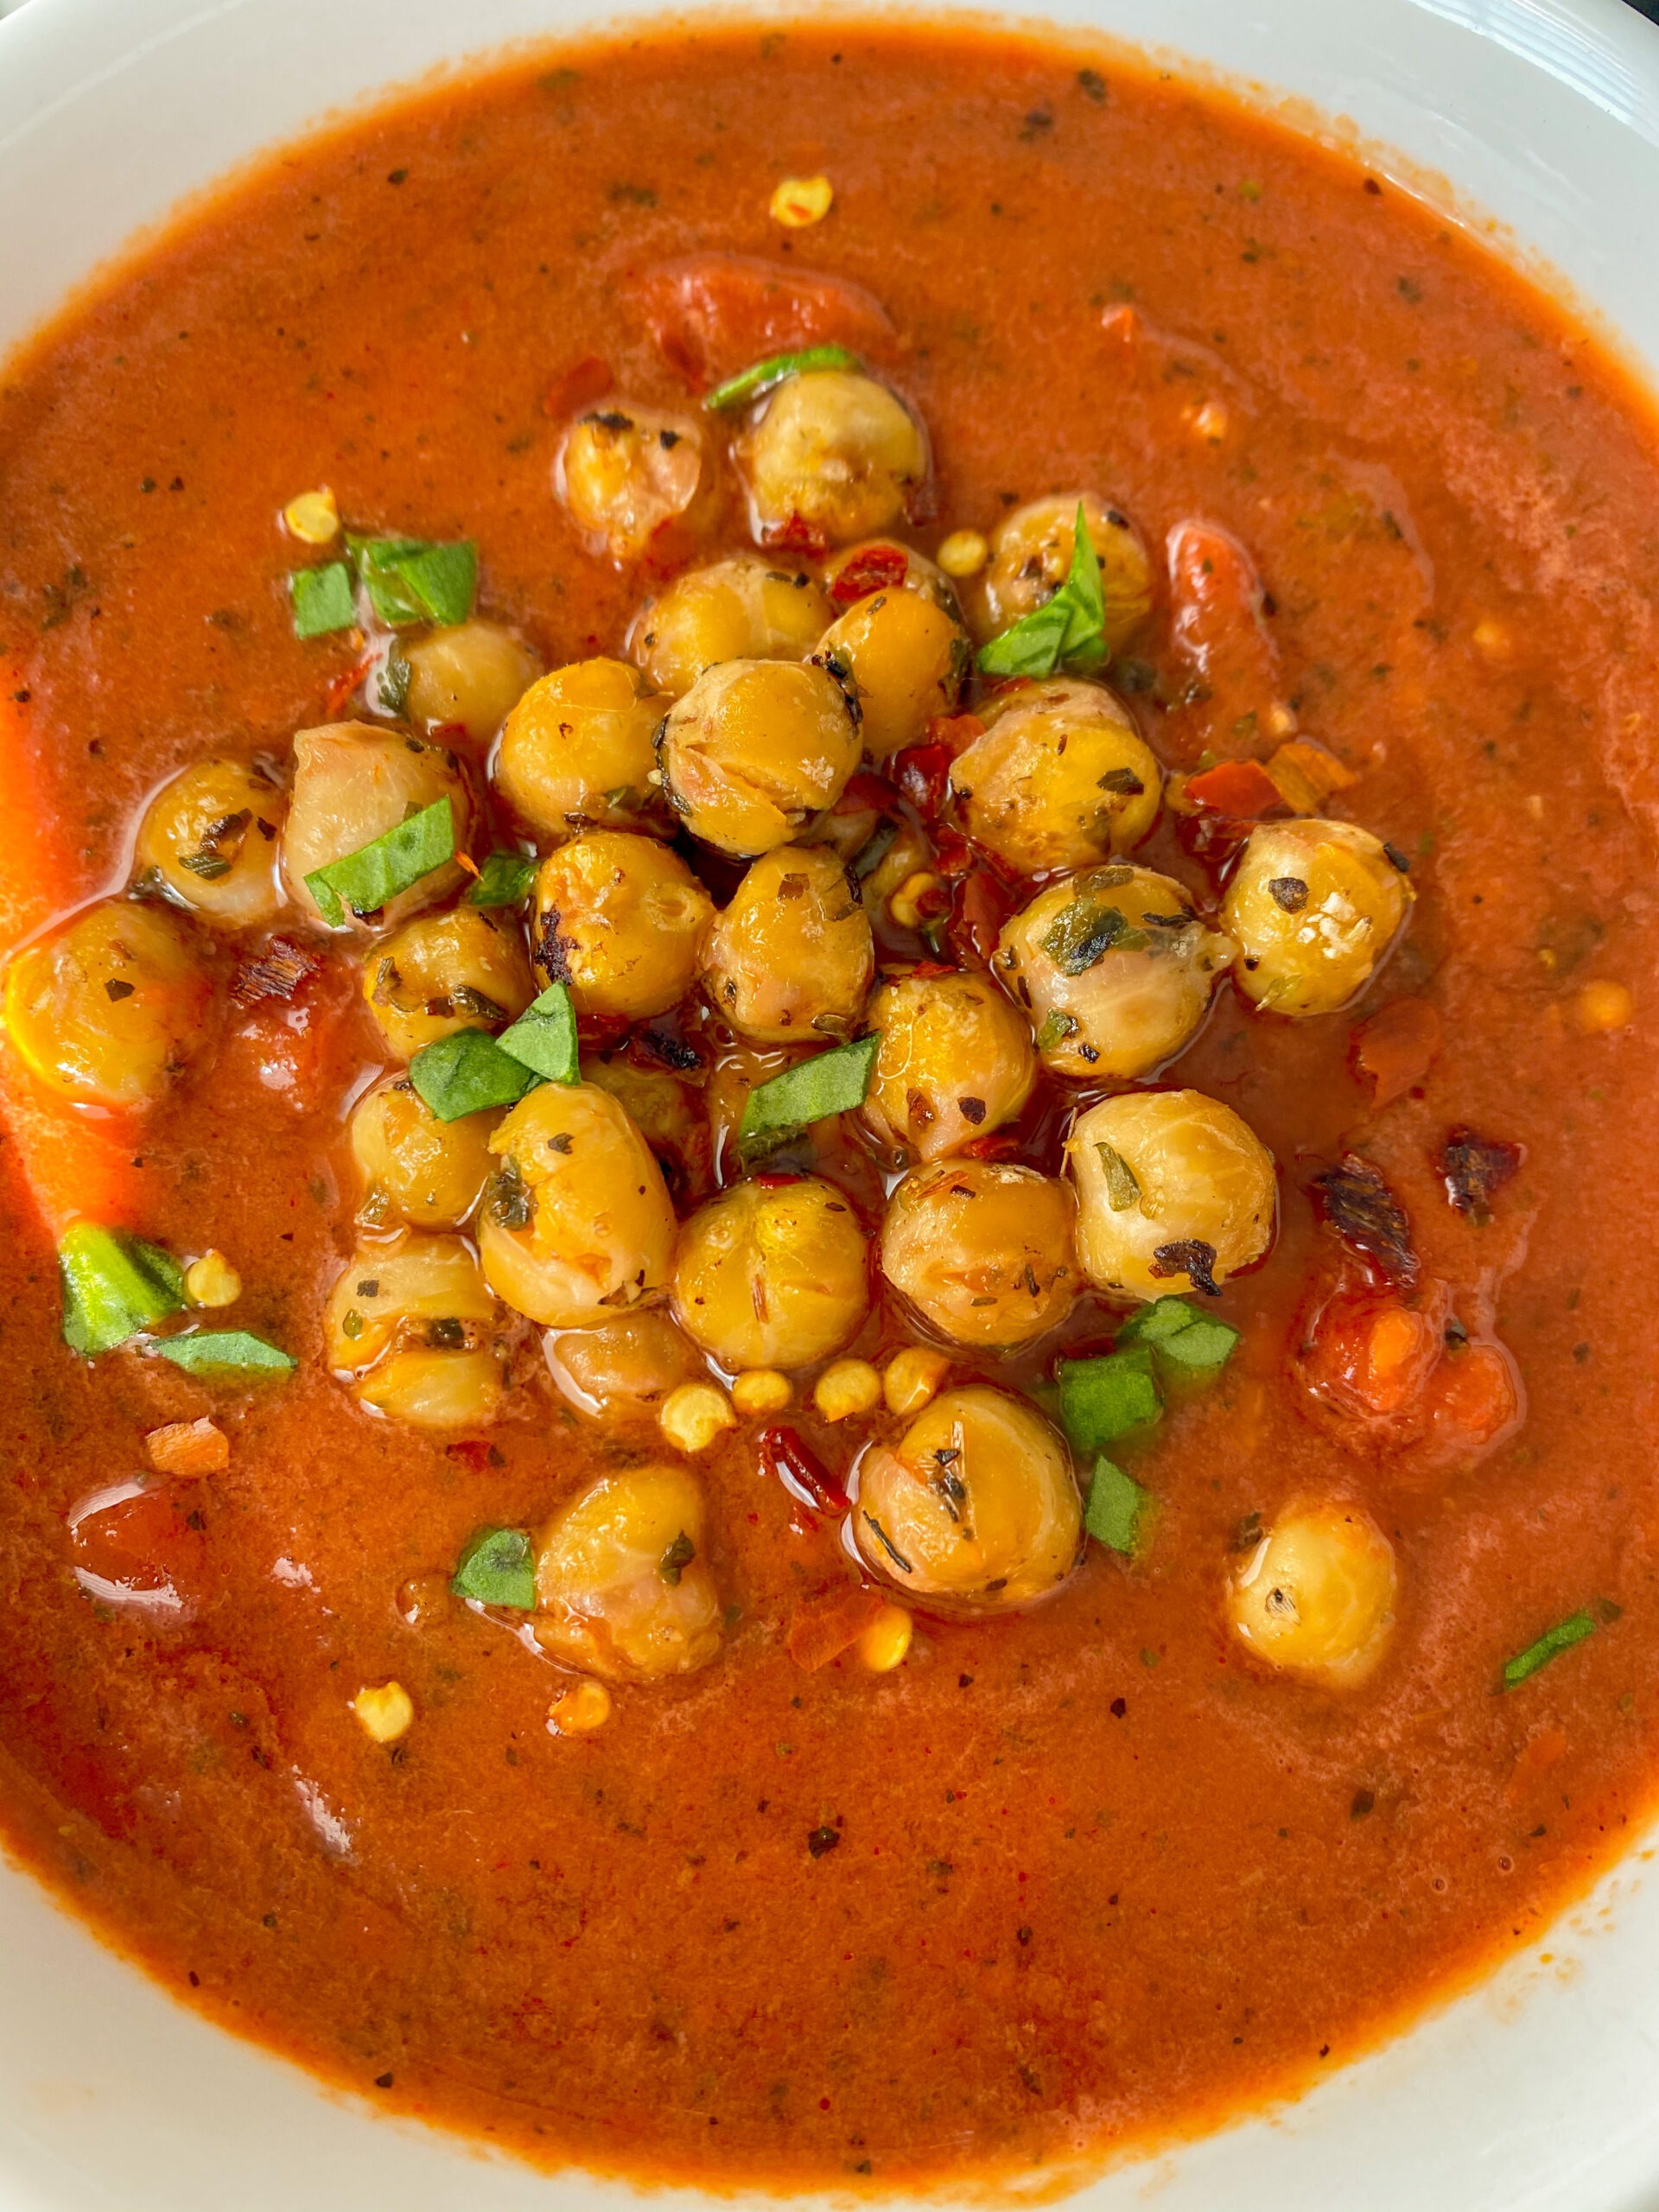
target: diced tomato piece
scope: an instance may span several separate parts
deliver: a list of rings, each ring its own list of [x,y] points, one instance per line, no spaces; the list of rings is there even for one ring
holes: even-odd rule
[[[867,548],[848,562],[836,576],[829,594],[836,604],[845,607],[880,590],[901,588],[908,573],[908,561],[901,548],[877,545]]]
[[[1438,1010],[1426,1001],[1405,997],[1390,1002],[1351,1032],[1351,1049],[1356,1071],[1371,1080],[1373,1107],[1380,1109],[1405,1094],[1421,1082],[1439,1053],[1443,1027]]]
[[[590,355],[580,359],[549,382],[541,403],[543,414],[556,420],[565,420],[590,407],[612,389],[613,380],[609,364],[600,357]]]
[[[1254,760],[1224,761],[1189,779],[1185,786],[1185,798],[1198,805],[1230,817],[1252,819],[1283,805],[1282,796],[1264,767]]]
[[[1522,1414],[1522,1390],[1510,1355],[1502,1344],[1490,1339],[1446,1351],[1427,1388],[1428,1440],[1437,1463],[1473,1461],[1516,1428]]]
[[[1412,1304],[1384,1287],[1351,1283],[1334,1291],[1316,1311],[1296,1357],[1303,1383],[1328,1409],[1359,1425],[1365,1433],[1392,1433],[1396,1440],[1421,1428],[1425,1415],[1424,1394],[1444,1349],[1444,1330],[1450,1303],[1443,1287],[1431,1283]]]
[[[868,771],[860,770],[853,776],[831,810],[836,815],[841,817],[868,812],[883,813],[891,809],[897,796],[893,785],[886,779]]]
[[[806,1671],[817,1671],[850,1649],[883,1609],[886,1600],[871,1587],[847,1583],[823,1591],[799,1602],[791,1621],[785,1640],[790,1656]]]
[[[191,1582],[202,1550],[200,1528],[190,1525],[194,1503],[188,1495],[135,1482],[95,1496],[80,1508],[70,1524],[70,1553],[76,1568],[118,1591],[140,1595],[155,1595]]]
[[[693,391],[699,391],[768,356],[817,342],[839,341],[853,350],[888,341],[894,335],[892,321],[875,297],[856,283],[825,274],[789,269],[767,259],[709,251],[657,264],[634,279],[631,287],[660,352]]]

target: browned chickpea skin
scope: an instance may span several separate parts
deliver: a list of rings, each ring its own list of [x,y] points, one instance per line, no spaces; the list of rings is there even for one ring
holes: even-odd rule
[[[638,1020],[664,1012],[688,995],[695,983],[702,938],[714,912],[713,901],[683,861],[654,838],[596,830],[560,847],[542,863],[534,885],[532,938],[537,972],[544,985],[556,981],[568,984],[579,1014]]]
[[[286,796],[262,767],[244,761],[215,758],[194,763],[171,779],[149,802],[140,825],[134,855],[142,884],[148,876],[212,927],[238,929],[256,927],[275,917],[282,899],[275,866],[276,845],[288,804]]]
[[[617,399],[580,416],[563,433],[555,466],[555,489],[594,550],[604,550],[619,564],[639,556],[667,524],[693,529],[708,518],[712,504],[713,462],[702,424],[689,416]]]
[[[535,993],[530,966],[518,931],[475,907],[462,905],[443,913],[418,915],[371,950],[364,962],[361,990],[392,1054],[404,1061],[438,1039],[462,1028],[500,1029],[523,1012]]]
[[[885,385],[856,371],[830,368],[789,376],[760,402],[735,442],[734,454],[748,490],[755,533],[763,539],[798,524],[830,544],[842,544],[886,529],[899,518],[912,494],[926,480],[930,462],[926,434],[904,403]]]

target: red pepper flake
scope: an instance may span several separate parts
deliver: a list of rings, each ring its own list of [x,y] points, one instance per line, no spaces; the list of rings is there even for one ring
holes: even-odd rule
[[[1421,1267],[1412,1243],[1408,1216],[1377,1169],[1362,1158],[1350,1153],[1338,1165],[1314,1176],[1312,1187],[1327,1222],[1352,1249],[1370,1259],[1382,1276],[1401,1288],[1410,1288],[1417,1280]]]
[[[1264,767],[1254,760],[1223,762],[1190,779],[1184,788],[1187,799],[1211,810],[1240,817],[1255,817],[1284,805],[1284,798]]]
[[[813,557],[821,557],[827,550],[827,539],[821,530],[807,522],[798,512],[791,514],[787,522],[765,532],[765,542],[768,548],[798,551]]]
[[[833,603],[844,607],[883,589],[902,588],[908,575],[908,559],[902,549],[895,546],[873,545],[854,555],[837,575],[829,592]]]
[[[543,414],[553,419],[564,419],[591,405],[611,391],[614,380],[609,365],[601,357],[589,355],[582,359],[550,382],[541,401]]]
[[[761,1470],[780,1481],[790,1493],[802,1502],[832,1515],[843,1515],[850,1510],[850,1503],[839,1482],[830,1475],[818,1458],[792,1427],[779,1426],[764,1428],[756,1438],[757,1453]]]
[[[364,655],[352,669],[334,679],[324,692],[325,714],[329,719],[337,716],[342,708],[363,683],[375,664],[378,655],[374,650]]]
[[[229,988],[233,1002],[245,1007],[268,998],[291,999],[308,978],[321,969],[322,960],[283,936],[274,937],[259,954],[239,962]]]
[[[1459,1127],[1449,1132],[1438,1161],[1444,1180],[1448,1203],[1478,1225],[1484,1225],[1491,1218],[1487,1200],[1492,1192],[1508,1183],[1518,1171],[1523,1157],[1522,1147],[1509,1142],[1483,1139],[1470,1128]]]

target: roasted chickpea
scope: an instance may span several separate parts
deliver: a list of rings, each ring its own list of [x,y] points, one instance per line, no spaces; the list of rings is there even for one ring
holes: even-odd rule
[[[821,587],[805,570],[746,552],[680,575],[661,594],[645,602],[631,625],[627,647],[653,689],[668,699],[683,696],[707,668],[727,661],[802,660],[809,655],[835,612]]]
[[[836,607],[845,608],[880,589],[898,588],[921,594],[958,622],[962,616],[956,586],[936,563],[895,538],[878,537],[844,547],[829,556],[823,565],[823,582]]]
[[[608,1092],[626,1109],[659,1164],[669,1192],[681,1203],[702,1198],[709,1185],[712,1147],[708,1119],[700,1096],[691,1086],[667,1071],[637,1066],[623,1057],[610,1060],[584,1055],[581,1070],[582,1080]]]
[[[209,1022],[213,990],[187,923],[161,905],[114,899],[83,911],[64,928],[20,950],[11,958],[6,978],[4,1020],[12,1045],[35,1077],[76,1102],[120,1110],[139,1110],[156,1103],[200,1047]]]
[[[691,835],[734,856],[754,856],[791,840],[817,813],[834,804],[858,765],[861,746],[855,709],[842,685],[823,666],[741,659],[709,668],[671,709],[662,726],[658,751],[669,799]]]
[[[897,1445],[873,1444],[859,1463],[851,1526],[858,1551],[874,1573],[931,1609],[1003,1612],[1031,1604],[1064,1583],[1076,1565],[1082,1538],[1082,1509],[1069,1455],[1060,1437],[1028,1402],[984,1384],[944,1390],[908,1426]]]
[[[1030,1029],[1023,1014],[1006,1000],[988,976],[966,972],[931,977],[906,976],[881,984],[870,1001],[867,1023],[880,1038],[861,1114],[881,1141],[923,1161],[942,1158],[1014,1119],[1023,1109],[1035,1079],[1036,1062]]]
[[[1025,874],[1089,866],[1128,850],[1151,832],[1159,814],[1162,779],[1158,763],[1120,701],[1101,684],[1058,677],[1043,683],[1011,685],[983,703],[978,712],[987,728],[958,755],[950,772],[950,788],[969,834]]]
[[[712,900],[683,861],[654,838],[596,830],[559,848],[543,862],[534,883],[533,941],[537,973],[543,983],[568,983],[579,1014],[638,1020],[665,1011],[687,995],[695,982],[702,939],[715,912]]]
[[[894,1189],[882,1229],[880,1256],[884,1274],[929,1326],[946,1338],[963,1344],[999,1349],[1020,1345],[1058,1325],[1069,1313],[1083,1281],[1075,1254],[1076,1202],[1067,1185],[1023,1166],[950,1159],[908,1173]]]
[[[404,1223],[426,1230],[454,1229],[469,1215],[478,1200],[493,1163],[487,1144],[493,1116],[486,1112],[445,1122],[436,1118],[405,1077],[391,1077],[368,1090],[354,1108],[348,1129],[353,1152],[365,1185],[358,1220],[373,1227]]]
[[[1251,1553],[1231,1572],[1227,1607],[1233,1631],[1260,1659],[1297,1676],[1335,1688],[1352,1688],[1376,1669],[1394,1625],[1398,1580],[1392,1545],[1368,1514],[1358,1507],[1333,1502],[1296,1505],[1281,1513]]]
[[[499,1410],[504,1391],[500,1312],[470,1247],[458,1236],[424,1236],[408,1230],[390,1243],[359,1247],[335,1286],[324,1315],[328,1363],[355,1376],[359,1399],[390,1417],[419,1427],[437,1428],[486,1424]]]
[[[1402,868],[1372,833],[1345,822],[1303,819],[1261,824],[1251,832],[1227,890],[1221,919],[1238,948],[1235,980],[1246,996],[1263,1009],[1297,1018],[1336,1011],[1361,992],[1397,934],[1414,894]]]
[[[856,882],[831,850],[791,844],[776,849],[752,863],[728,906],[715,918],[703,953],[703,984],[712,1003],[735,1029],[762,1042],[783,1042],[818,1034],[845,1037],[857,1025],[874,972],[873,938]]]
[[[655,784],[655,733],[667,703],[652,694],[637,671],[623,662],[599,657],[556,670],[531,685],[507,715],[493,769],[497,788],[520,816],[537,830],[561,839],[593,827],[668,833],[671,826]]]
[[[710,504],[712,474],[702,426],[693,417],[627,403],[613,403],[579,418],[563,434],[555,467],[555,490],[595,550],[606,550],[619,565],[639,555],[664,525],[677,522],[693,527]]]
[[[361,990],[392,1054],[405,1062],[424,1047],[462,1028],[499,1029],[522,1013],[536,993],[529,963],[518,933],[478,908],[462,905],[444,913],[418,915],[370,952],[364,963]]]
[[[710,1662],[721,1646],[720,1592],[704,1556],[706,1516],[701,1487],[689,1468],[658,1465],[620,1471],[594,1481],[557,1511],[537,1539],[537,1638],[545,1649],[594,1674],[613,1680],[654,1680],[691,1672]]]
[[[486,1190],[477,1232],[486,1278],[508,1305],[537,1322],[556,1328],[582,1326],[633,1304],[668,1283],[675,1232],[674,1213],[657,1163],[626,1112],[608,1093],[586,1083],[572,1086],[548,1083],[533,1090],[503,1118],[490,1138],[490,1149],[502,1163]]]
[[[354,853],[444,797],[452,804],[456,849],[465,850],[474,818],[470,794],[454,754],[435,744],[356,723],[340,723],[300,731],[294,741],[295,779],[281,843],[283,868],[290,896],[309,919],[323,918],[305,882],[306,875]],[[451,894],[462,882],[463,872],[453,860],[423,877],[366,921],[372,926],[391,928],[417,911]]]
[[[910,494],[925,481],[930,466],[926,435],[902,402],[888,388],[858,372],[831,369],[791,375],[762,402],[733,449],[748,488],[756,535],[765,538],[798,524],[830,544],[842,544],[886,529],[903,513]]]
[[[505,626],[474,619],[452,627],[435,629],[402,641],[400,649],[410,672],[405,710],[411,720],[434,728],[457,726],[479,742],[492,739],[539,671],[535,657]]]
[[[1243,1121],[1228,1107],[1194,1090],[1128,1093],[1106,1099],[1079,1117],[1066,1142],[1067,1164],[1079,1198],[1078,1249],[1089,1278],[1102,1290],[1145,1300],[1191,1289],[1211,1290],[1262,1256],[1272,1239],[1277,1190],[1272,1155]]]
[[[135,843],[135,865],[211,925],[230,929],[252,928],[272,918],[282,898],[276,871],[276,845],[287,807],[286,797],[260,768],[242,761],[215,758],[194,763],[170,781],[149,801]]]
[[[673,1304],[680,1325],[705,1351],[728,1370],[806,1367],[842,1350],[857,1332],[869,1305],[867,1243],[849,1202],[835,1186],[812,1177],[785,1181],[743,1181],[724,1191],[694,1214],[681,1230],[674,1262]]]
[[[878,591],[855,603],[833,623],[818,644],[818,655],[828,664],[832,660],[849,677],[859,702],[864,749],[877,760],[920,741],[931,717],[954,713],[972,664],[972,648],[960,622],[926,595],[900,588]]]
[[[1125,516],[1094,493],[1073,492],[1038,499],[1008,514],[992,536],[990,563],[965,592],[976,633],[983,640],[1001,632],[1049,601],[1068,576],[1074,552],[1076,515],[1081,502],[1090,539],[1100,563],[1105,611],[1105,638],[1109,652],[1118,652],[1149,613],[1152,592],[1151,564],[1141,537]]]
[[[683,1382],[707,1375],[702,1359],[665,1312],[638,1309],[588,1327],[549,1332],[543,1343],[549,1371],[563,1396],[584,1413],[603,1416],[656,1407]]]
[[[1198,920],[1180,883],[1144,868],[1119,864],[1097,868],[1051,884],[1005,925],[993,963],[995,974],[1033,1021],[1043,1064],[1052,1074],[1084,1079],[1147,1076],[1184,1048],[1204,1019],[1214,979],[1233,958],[1230,941]]]

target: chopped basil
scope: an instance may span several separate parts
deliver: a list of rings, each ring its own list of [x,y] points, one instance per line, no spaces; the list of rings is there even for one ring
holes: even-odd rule
[[[556,982],[539,995],[527,1010],[495,1040],[499,1050],[544,1079],[564,1085],[579,1082],[577,1024],[568,986]]]
[[[1074,550],[1067,577],[1051,599],[987,644],[978,654],[978,667],[987,676],[1046,678],[1063,667],[1079,673],[1098,668],[1109,656],[1104,632],[1105,608],[1100,568],[1080,501],[1076,518]]]
[[[684,1570],[696,1558],[696,1549],[692,1540],[681,1530],[664,1554],[658,1567],[658,1573],[663,1581],[670,1586],[678,1586]]]
[[[873,874],[896,841],[900,825],[893,817],[883,817],[855,856],[851,864],[855,876],[861,882]]]
[[[127,1232],[79,1221],[65,1234],[58,1252],[63,1303],[62,1332],[65,1342],[75,1351],[92,1357],[110,1351],[160,1319],[186,1307],[181,1271],[170,1254]]]
[[[512,1105],[537,1084],[537,1077],[524,1062],[508,1054],[484,1031],[469,1028],[453,1033],[416,1052],[409,1064],[409,1076],[415,1090],[438,1121],[450,1122],[479,1111]]]
[[[1109,950],[1143,950],[1150,942],[1145,931],[1134,927],[1118,907],[1083,896],[1072,900],[1061,912],[1042,938],[1043,946],[1066,976],[1077,976],[1094,965]]]
[[[339,562],[290,572],[287,580],[292,607],[293,630],[296,637],[306,639],[354,626],[357,618],[350,572],[346,563]]]
[[[346,543],[376,618],[391,627],[428,622],[448,627],[466,620],[472,610],[477,579],[477,550],[470,541],[440,543],[399,537],[366,537],[347,533]]]
[[[1141,1196],[1140,1185],[1128,1160],[1109,1143],[1097,1141],[1095,1146],[1105,1180],[1109,1209],[1115,1212],[1124,1211],[1136,1205]]]
[[[792,376],[820,370],[859,370],[862,365],[858,357],[840,345],[827,343],[765,358],[715,387],[702,400],[706,410],[726,411],[758,399]]]
[[[304,880],[325,919],[334,927],[343,926],[347,906],[359,918],[376,912],[428,874],[453,860],[454,850],[454,815],[450,799],[445,795],[367,844],[308,874]]]
[[[382,660],[375,677],[375,699],[380,710],[390,716],[401,717],[406,709],[412,672],[411,667],[397,640],[394,638]]]
[[[1239,1340],[1239,1332],[1226,1323],[1200,1313],[1181,1297],[1170,1295],[1159,1299],[1130,1317],[1119,1331],[1118,1343],[1154,1344],[1161,1357],[1189,1370],[1214,1370],[1224,1365]]]
[[[1586,1608],[1550,1628],[1531,1645],[1504,1664],[1502,1681],[1506,1691],[1518,1686],[1559,1654],[1594,1634],[1598,1623],[1594,1614]]]
[[[536,1599],[534,1561],[529,1538],[522,1529],[490,1526],[477,1532],[461,1551],[451,1584],[452,1592],[463,1598],[525,1611],[533,1609]]]
[[[485,909],[519,905],[527,895],[539,863],[535,857],[505,850],[489,855],[467,896],[468,903]]]
[[[1131,1431],[1155,1423],[1162,1413],[1162,1399],[1154,1376],[1151,1351],[1142,1344],[1088,1359],[1059,1361],[1056,1372],[1062,1422],[1075,1451],[1085,1458]]]
[[[1037,1034],[1036,1042],[1039,1051],[1046,1052],[1054,1049],[1079,1028],[1080,1025],[1075,1015],[1059,1009],[1054,1009],[1048,1014]]]
[[[880,1039],[874,1034],[821,1053],[799,1063],[755,1088],[748,1096],[739,1131],[740,1141],[785,1134],[859,1106],[865,1097]]]
[[[257,1374],[289,1373],[297,1365],[293,1357],[250,1332],[238,1331],[195,1332],[153,1339],[148,1349],[189,1372]]]
[[[1096,1460],[1084,1515],[1086,1532],[1112,1550],[1131,1556],[1137,1549],[1141,1516],[1149,1502],[1148,1493],[1111,1460],[1103,1456]]]

